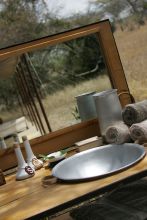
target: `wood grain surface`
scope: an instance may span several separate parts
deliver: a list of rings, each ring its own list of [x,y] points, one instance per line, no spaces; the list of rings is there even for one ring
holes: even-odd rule
[[[51,176],[51,170],[43,168],[37,171],[34,177],[21,181],[15,181],[15,174],[6,177],[6,184],[0,187],[0,219],[7,220],[16,220],[25,219],[38,214],[46,211],[50,211],[55,208],[58,208],[59,206],[64,204],[66,208],[67,203],[84,196],[95,191],[99,192],[99,190],[108,186],[122,181],[129,177],[147,170],[147,155],[144,159],[132,167],[124,171],[108,177],[87,182],[77,183],[69,183],[58,181],[49,185],[45,188],[42,184],[42,179],[47,176]]]

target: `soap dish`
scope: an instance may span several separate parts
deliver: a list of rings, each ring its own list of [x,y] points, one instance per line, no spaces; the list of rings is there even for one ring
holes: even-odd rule
[[[64,152],[61,151],[57,151],[59,152],[52,153],[46,156],[49,158],[49,162],[48,166],[51,168],[52,168],[57,164],[63,160],[64,160],[67,154],[67,152],[62,153]]]
[[[59,161],[63,159],[65,159],[65,158],[67,154],[67,152],[62,153],[64,152],[61,151],[57,151],[59,152],[50,153],[52,154],[47,155],[47,159],[48,158],[50,163]]]
[[[65,159],[66,155],[67,155],[67,151],[66,150],[63,150],[59,151],[46,155],[39,154],[39,157],[44,161],[48,162],[48,166],[51,168],[53,168],[56,164]]]

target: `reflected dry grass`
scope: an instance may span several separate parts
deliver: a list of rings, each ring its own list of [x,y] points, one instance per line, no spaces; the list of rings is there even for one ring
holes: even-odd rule
[[[52,129],[52,131],[66,127],[71,125],[77,123],[77,120],[74,118],[73,113],[76,105],[76,101],[75,96],[87,92],[96,91],[100,91],[105,90],[111,88],[110,82],[108,76],[105,74],[96,78],[85,81],[80,83],[75,86],[71,86],[71,85],[64,88],[64,89],[46,97],[46,98],[42,100],[44,105],[47,116]],[[17,109],[9,111],[3,111],[1,114],[2,119],[3,117],[3,121],[7,121],[11,120],[15,118],[21,117],[22,113],[20,108],[17,108]],[[42,120],[45,125],[44,120],[44,119],[38,103],[36,103],[38,107]],[[13,141],[9,139],[8,139],[11,143]],[[9,146],[9,141],[7,141],[7,142]],[[47,132],[47,128],[46,126],[46,130]],[[32,137],[33,139],[33,135],[32,133]],[[35,131],[34,134],[35,136]]]
[[[76,101],[75,96],[86,92],[97,91],[97,92],[111,88],[110,82],[108,77],[107,75],[103,75],[93,79],[83,82],[82,82],[75,86],[67,86],[64,90],[56,92],[56,93],[52,95],[48,95],[44,101],[43,100],[47,115],[49,119],[52,129],[55,130],[77,123],[72,113],[74,110],[76,105]]]

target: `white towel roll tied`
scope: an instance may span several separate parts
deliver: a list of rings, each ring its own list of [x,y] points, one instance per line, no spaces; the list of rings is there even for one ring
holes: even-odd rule
[[[145,120],[139,123],[133,124],[130,128],[130,133],[131,137],[135,142],[136,140],[143,141],[147,141],[147,120]]]
[[[107,143],[121,144],[131,142],[130,132],[128,126],[126,125],[122,122],[119,122],[113,125],[108,127],[106,130],[105,136],[104,136]]]

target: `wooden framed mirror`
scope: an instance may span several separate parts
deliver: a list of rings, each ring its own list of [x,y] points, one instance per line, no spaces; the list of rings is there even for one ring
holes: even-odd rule
[[[119,55],[112,32],[111,27],[109,20],[106,20],[64,32],[49,36],[29,42],[24,43],[19,45],[16,45],[6,48],[0,50],[0,62],[15,57],[25,56],[23,55],[27,53],[33,52],[42,48],[55,45],[84,37],[91,35],[95,35],[99,42],[100,47],[111,84],[112,88],[116,88],[120,99],[121,105],[124,106],[129,103],[133,103],[133,99],[130,93],[125,76]],[[81,140],[95,136],[99,136],[100,132],[97,119],[91,120],[75,124],[52,132],[48,125],[48,132],[39,137],[31,139],[30,142],[34,152],[37,156],[40,153],[47,153],[55,151],[71,146],[76,142]],[[16,165],[15,156],[12,149],[8,149],[0,152],[0,168],[4,170],[8,169]]]

